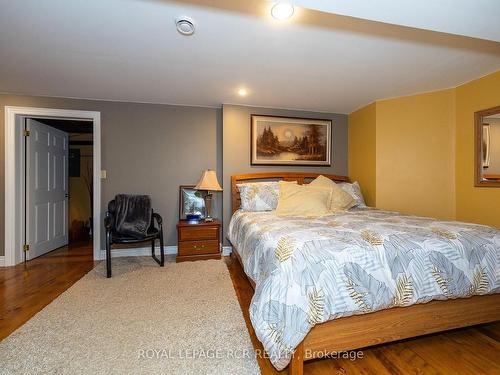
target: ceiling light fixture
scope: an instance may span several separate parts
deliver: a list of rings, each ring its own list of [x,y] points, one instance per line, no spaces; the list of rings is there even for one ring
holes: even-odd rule
[[[244,88],[240,88],[238,91],[238,95],[242,97],[245,97],[248,93],[247,89]]]
[[[180,16],[175,20],[177,31],[181,34],[187,36],[193,35],[195,31],[195,24],[194,20],[189,17],[185,16]]]
[[[280,1],[273,5],[271,9],[271,14],[276,20],[280,20],[281,21],[286,20],[292,17],[294,13],[294,6],[287,2],[282,2]]]

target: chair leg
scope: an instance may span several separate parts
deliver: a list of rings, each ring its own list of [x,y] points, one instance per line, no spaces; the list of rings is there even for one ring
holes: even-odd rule
[[[107,278],[111,278],[112,274],[111,265],[111,245],[109,239],[107,239],[106,242],[106,262]]]
[[[160,252],[161,254],[160,259],[157,258],[155,254],[155,244],[156,238],[152,239],[152,257],[162,268],[164,265],[164,258],[163,245],[163,241],[161,236],[159,236],[160,242]]]
[[[160,231],[160,266],[163,267],[164,267],[164,248],[163,237],[163,233],[164,232]]]

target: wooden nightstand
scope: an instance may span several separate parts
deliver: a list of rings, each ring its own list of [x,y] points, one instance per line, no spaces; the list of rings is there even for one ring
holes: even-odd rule
[[[219,221],[207,222],[201,221],[198,223],[192,223],[182,220],[177,223],[178,239],[178,254],[176,258],[176,262],[210,259],[221,259],[220,242],[220,229],[221,225]]]

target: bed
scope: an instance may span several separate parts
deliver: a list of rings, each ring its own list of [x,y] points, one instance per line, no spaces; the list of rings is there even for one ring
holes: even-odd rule
[[[270,180],[297,181],[300,185],[318,177],[317,173],[285,173],[273,172],[232,176],[232,206],[233,216],[229,225],[228,236],[234,251],[255,291],[250,309],[250,317],[257,336],[264,346],[273,365],[279,370],[289,365],[289,373],[296,375],[303,373],[303,361],[322,357],[326,355],[440,331],[500,320],[500,239],[500,231],[486,226],[424,218],[369,208],[354,208],[344,213],[311,219],[297,217],[279,218],[272,212],[242,212],[237,183]],[[345,182],[349,179],[343,176],[323,175],[337,182]]]

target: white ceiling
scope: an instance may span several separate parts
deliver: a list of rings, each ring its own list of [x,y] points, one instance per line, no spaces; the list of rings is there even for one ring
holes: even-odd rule
[[[411,27],[466,36],[500,42],[500,29],[499,25],[500,7],[500,0],[433,0],[429,1],[415,0],[380,0],[369,2],[365,0],[334,1],[330,0],[293,0],[294,4],[300,5],[306,8],[320,11],[387,23]]]
[[[0,0],[0,92],[113,100],[210,106],[230,103],[348,113],[374,100],[451,87],[500,69],[500,43],[400,26],[365,20],[299,8],[293,20],[285,23],[277,23],[269,17],[269,3],[264,0],[189,0],[178,2],[159,0]],[[174,19],[181,14],[190,15],[197,23],[197,33],[191,37],[182,36],[175,31]],[[249,95],[241,99],[235,91],[242,86],[248,87]],[[445,18],[457,13],[450,8],[442,7],[440,15]],[[493,31],[498,34],[500,22],[492,22]],[[477,3],[475,12],[482,15],[481,2]],[[484,8],[485,16],[491,16],[491,8]],[[394,14],[400,14],[400,8],[394,7]]]

